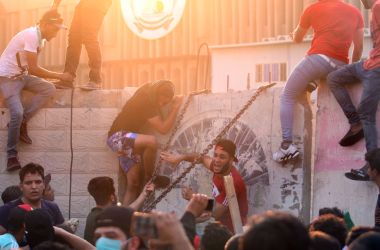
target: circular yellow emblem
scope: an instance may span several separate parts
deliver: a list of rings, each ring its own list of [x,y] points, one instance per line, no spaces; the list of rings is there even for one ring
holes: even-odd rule
[[[130,30],[140,37],[146,39],[157,39],[163,37],[172,31],[180,21],[184,11],[186,3],[186,0],[120,0],[123,17]]]

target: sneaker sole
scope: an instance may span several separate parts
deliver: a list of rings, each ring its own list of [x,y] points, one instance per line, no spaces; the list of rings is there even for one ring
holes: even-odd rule
[[[279,162],[285,162],[289,160],[291,160],[297,158],[300,154],[300,152],[298,151],[295,152],[291,154],[288,154],[278,160],[275,161]]]
[[[97,90],[101,90],[101,88],[91,87],[81,86],[79,87],[81,90],[90,91]]]

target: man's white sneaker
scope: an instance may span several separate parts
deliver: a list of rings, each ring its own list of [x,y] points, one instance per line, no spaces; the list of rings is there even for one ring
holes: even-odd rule
[[[288,148],[287,149],[283,149],[281,148],[277,151],[273,153],[273,160],[277,161],[278,162],[283,162],[292,159],[297,158],[300,154],[299,150],[297,148],[294,144],[290,144]]]

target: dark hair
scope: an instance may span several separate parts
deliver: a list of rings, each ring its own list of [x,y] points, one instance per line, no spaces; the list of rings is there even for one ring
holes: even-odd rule
[[[349,247],[350,250],[378,250],[380,245],[380,233],[374,232],[367,232],[362,235],[352,243]]]
[[[338,208],[339,207],[335,207],[329,208],[330,207],[325,207],[320,209],[319,210],[319,216],[321,216],[327,214],[332,214],[338,217],[343,219],[344,217],[343,211]]]
[[[44,168],[40,165],[36,163],[29,163],[23,167],[20,171],[19,174],[21,184],[22,183],[24,179],[26,174],[39,174],[41,177],[43,181],[44,179]]]
[[[304,225],[295,217],[293,215],[282,212],[278,212],[268,211],[263,214],[254,216],[253,220],[251,220],[252,224],[251,228],[243,234],[241,241],[244,250],[258,249],[263,250],[275,250],[279,249],[284,250],[309,250],[310,241],[308,233]]]
[[[226,243],[233,235],[230,230],[219,222],[214,222],[209,224],[205,227],[205,228],[203,236],[201,240],[201,250],[223,250]]]
[[[373,231],[374,232],[380,232],[380,228],[379,227],[361,226],[355,226],[357,227],[353,227],[350,232],[349,232],[347,237],[346,240],[345,244],[348,246],[355,240],[363,234],[369,232]]]
[[[60,14],[58,13],[56,9],[53,9],[46,11],[41,18],[39,23],[44,24],[42,23],[57,24],[61,24],[63,23],[63,19],[62,19]]]
[[[94,198],[97,205],[104,205],[108,203],[111,195],[115,194],[115,191],[114,182],[112,178],[106,176],[102,176],[100,177],[96,177],[90,180],[87,188],[90,195]]]
[[[19,198],[22,196],[22,192],[19,186],[17,185],[13,185],[6,188],[1,195],[1,198],[4,204],[5,204],[11,201]]]
[[[371,169],[376,169],[379,174],[380,172],[380,148],[376,148],[376,149],[371,150],[365,154],[365,160],[368,162]]]
[[[220,147],[229,154],[229,156],[233,158],[236,163],[238,161],[235,155],[236,153],[236,147],[235,143],[230,140],[226,139],[221,139],[216,142],[215,147]]]
[[[8,231],[12,233],[15,233],[24,228],[25,214],[26,216],[27,211],[19,207],[14,207],[10,212],[9,216],[8,217]]]
[[[345,244],[345,240],[347,236],[347,229],[344,220],[332,214],[327,214],[319,217],[312,222],[310,226],[310,232],[315,231],[321,231],[334,237],[338,240],[341,246],[341,249]]]
[[[233,236],[226,242],[225,246],[225,250],[239,250],[239,239],[240,239],[242,235],[241,234],[237,234]]]
[[[71,250],[71,248],[66,245],[57,242],[51,241],[45,241],[33,248],[33,250]]]
[[[314,232],[310,232],[311,246],[310,250],[341,250],[340,244],[337,239],[323,232],[319,231],[312,231]]]

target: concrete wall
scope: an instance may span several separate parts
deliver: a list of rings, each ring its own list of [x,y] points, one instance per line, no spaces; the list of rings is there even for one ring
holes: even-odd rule
[[[374,212],[378,192],[376,186],[371,182],[362,182],[350,180],[344,177],[344,173],[348,171],[352,168],[361,168],[365,163],[364,159],[365,149],[365,143],[363,139],[352,147],[342,147],[338,144],[339,140],[343,137],[349,128],[348,122],[337,102],[324,82],[319,89],[316,134],[315,161],[313,197],[313,215],[316,216],[319,208],[330,206],[336,206],[351,213],[354,223],[358,225],[374,225]],[[355,105],[358,104],[361,93],[361,88],[360,84],[354,84],[350,89],[350,93],[353,98]],[[377,118],[380,118],[378,113]]]
[[[308,205],[304,206],[308,196],[304,194],[304,167],[301,162],[284,166],[273,163],[270,156],[280,143],[279,107],[278,100],[281,88],[277,87],[264,93],[229,132],[227,136],[238,144],[238,156],[240,160],[237,166],[245,179],[249,193],[250,214],[261,212],[268,209],[288,210],[301,217],[304,210],[308,213]],[[88,181],[95,176],[108,175],[117,181],[118,165],[116,156],[105,146],[106,135],[111,123],[121,107],[134,90],[129,89],[122,91],[105,91],[83,92],[76,90],[74,94],[73,123],[73,144],[74,154],[72,184],[71,216],[80,219],[79,235],[83,232],[85,217],[95,202],[88,194],[86,188]],[[54,99],[29,122],[30,135],[33,140],[33,145],[20,145],[20,157],[22,164],[32,161],[39,163],[45,167],[46,171],[52,173],[52,185],[56,192],[56,199],[66,218],[68,217],[70,160],[70,91],[58,91]],[[229,119],[233,117],[255,91],[250,91],[199,96],[194,99],[173,142],[172,150],[183,152],[201,151],[216,135]],[[186,203],[180,197],[180,186],[189,185],[200,192],[211,194],[211,175],[200,166],[195,170],[158,205],[159,210],[181,212]],[[2,107],[0,119],[0,140],[3,141],[0,162],[0,190],[19,182],[17,173],[8,174],[5,170],[6,161],[5,144],[7,137],[6,125],[8,121],[8,110]],[[299,105],[295,131],[297,144],[303,152],[305,145],[303,139],[304,128],[303,107]],[[167,165],[162,168],[163,173],[175,178],[182,170],[183,165],[173,172]],[[160,137],[163,144],[167,138]]]

